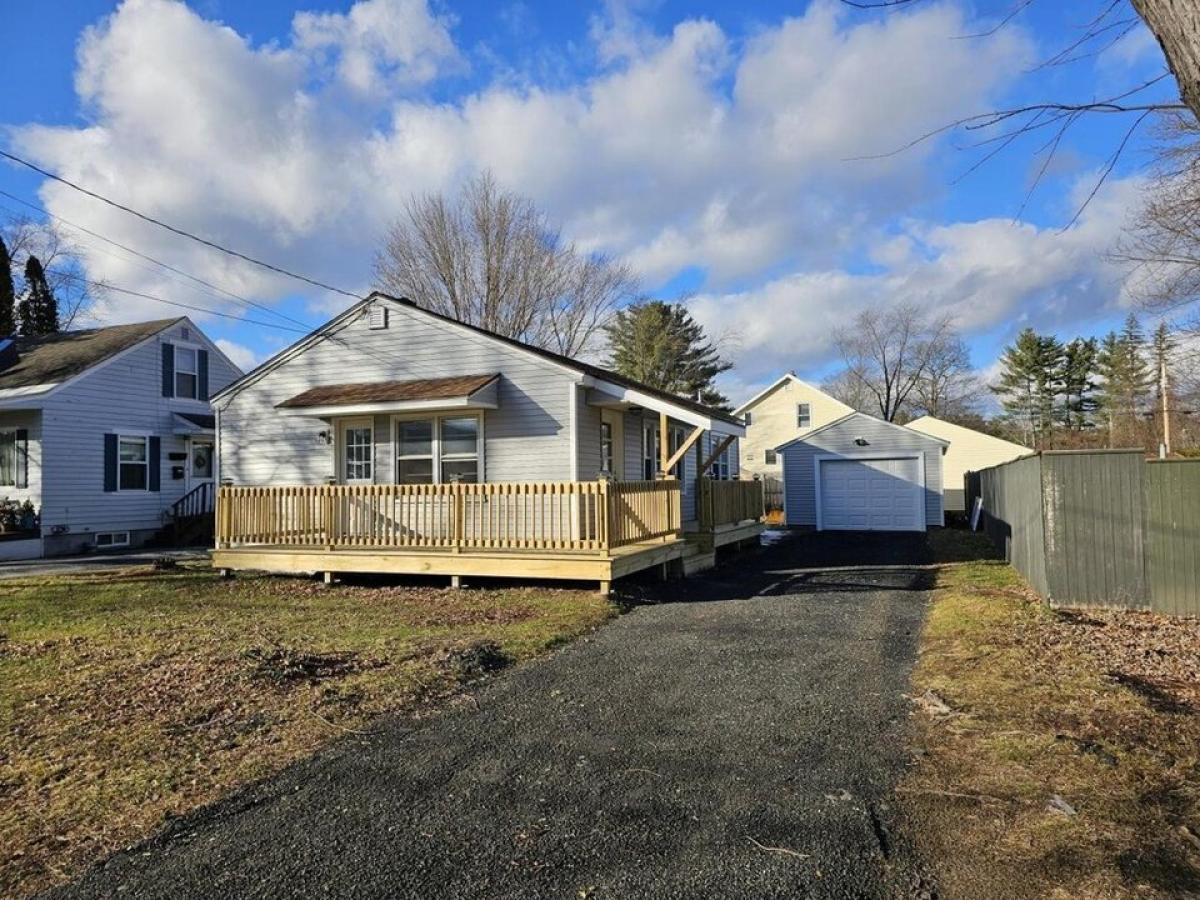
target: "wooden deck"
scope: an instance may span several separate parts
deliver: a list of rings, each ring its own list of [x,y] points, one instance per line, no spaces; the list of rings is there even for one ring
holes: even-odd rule
[[[222,486],[217,496],[215,567],[225,571],[256,570],[284,573],[322,573],[330,581],[339,573],[418,574],[448,576],[455,585],[464,577],[499,577],[595,581],[605,593],[617,578],[660,565],[664,572],[687,570],[680,562],[698,552],[712,553],[717,533],[737,535],[737,541],[757,534],[758,519],[716,525],[708,530],[710,547],[697,547],[695,534],[684,535],[680,512],[680,483],[670,479],[650,482],[600,482],[236,487]],[[709,509],[734,508],[736,515],[761,514],[761,489],[745,481],[742,488],[720,488],[724,501],[709,502]]]

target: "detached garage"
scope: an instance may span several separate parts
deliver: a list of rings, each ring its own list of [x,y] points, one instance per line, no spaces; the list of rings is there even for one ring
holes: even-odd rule
[[[921,531],[943,524],[943,455],[949,442],[856,411],[776,449],[783,464],[785,522],[788,526],[833,530]]]

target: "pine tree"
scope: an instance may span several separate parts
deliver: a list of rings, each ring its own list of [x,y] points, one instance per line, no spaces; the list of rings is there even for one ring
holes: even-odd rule
[[[1062,415],[1063,424],[1071,430],[1080,431],[1092,424],[1092,415],[1097,407],[1095,393],[1096,360],[1099,348],[1095,338],[1077,338],[1065,345],[1060,380],[1063,394]]]
[[[1097,370],[1103,381],[1099,402],[1104,411],[1109,433],[1109,445],[1114,446],[1121,440],[1138,439],[1137,423],[1140,415],[1147,410],[1154,378],[1146,357],[1147,348],[1145,338],[1136,315],[1130,313],[1120,333],[1110,332],[1102,341],[1097,357]]]
[[[713,379],[733,366],[722,358],[684,305],[648,300],[627,307],[617,312],[606,329],[609,345],[609,365],[617,372],[651,386],[718,407],[727,408],[728,400],[713,387]]]
[[[48,284],[43,267],[37,257],[31,255],[27,261],[25,269],[26,293],[18,308],[21,335],[31,336],[57,333],[60,329],[58,314],[57,300]]]
[[[7,246],[0,237],[0,339],[13,336],[17,333],[14,283],[12,275],[12,263]]]
[[[1062,344],[1055,337],[1038,335],[1032,328],[1026,328],[1018,336],[1015,342],[1004,350],[1001,358],[1002,368],[999,383],[991,388],[1000,398],[1006,414],[1020,424],[1028,441],[1039,447],[1046,446],[1052,431],[1056,401],[1060,391],[1060,383],[1064,354]]]

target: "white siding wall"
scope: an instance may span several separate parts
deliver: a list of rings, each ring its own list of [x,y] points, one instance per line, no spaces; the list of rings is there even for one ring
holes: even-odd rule
[[[319,484],[333,473],[333,449],[317,443],[316,434],[329,426],[317,419],[282,415],[275,405],[315,385],[446,377],[501,372],[498,394],[499,409],[484,412],[485,479],[496,482],[569,480],[571,476],[570,404],[574,376],[555,364],[471,331],[426,317],[402,305],[390,304],[389,328],[371,331],[367,326],[367,308],[360,316],[235,394],[221,411],[219,450],[222,478],[246,485],[287,484]],[[389,426],[377,420],[375,481],[383,483],[393,480]]]
[[[869,416],[859,414],[801,442],[793,444],[783,452],[786,514],[788,526],[816,526],[815,474],[814,455],[835,454],[851,457],[856,453],[924,452],[925,468],[925,505],[927,526],[942,525],[942,445],[927,436],[891,425]],[[868,441],[868,446],[860,447],[853,442],[861,436]]]
[[[28,500],[36,507],[41,507],[42,461],[41,414],[38,410],[0,411],[0,429],[27,429],[28,453],[27,485],[24,489],[11,486],[0,486],[0,498],[7,498],[22,503]]]
[[[42,434],[44,457],[42,532],[48,536],[54,526],[65,526],[71,535],[84,535],[100,531],[157,529],[163,524],[165,511],[185,493],[186,480],[172,480],[172,464],[167,454],[186,450],[184,438],[175,436],[174,412],[209,413],[208,402],[162,397],[162,343],[182,343],[181,328],[190,329],[189,343],[205,345],[209,351],[209,394],[224,387],[240,374],[191,323],[184,321],[90,371],[84,378],[50,396],[43,411]],[[161,491],[104,492],[104,433],[159,435],[161,439]]]

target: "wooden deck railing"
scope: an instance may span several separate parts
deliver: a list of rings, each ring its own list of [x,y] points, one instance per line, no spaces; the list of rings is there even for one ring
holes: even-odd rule
[[[252,487],[222,486],[218,493],[216,540],[218,548],[251,545],[299,546],[332,549],[551,550],[604,552],[631,543],[681,534],[679,481],[649,482],[582,482],[404,485],[348,485]]]
[[[763,485],[761,481],[725,481],[701,478],[697,482],[697,515],[702,531],[746,521],[758,521],[765,513]]]

